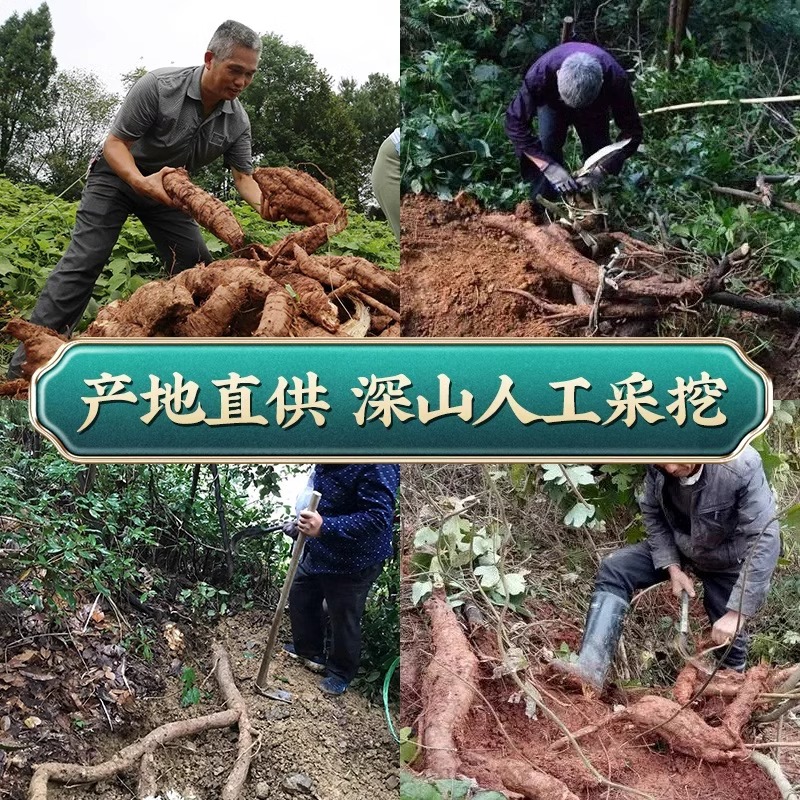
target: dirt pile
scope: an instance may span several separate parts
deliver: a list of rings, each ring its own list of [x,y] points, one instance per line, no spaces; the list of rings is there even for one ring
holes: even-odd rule
[[[746,351],[759,343],[759,362],[772,373],[777,397],[796,397],[800,372],[800,347],[795,339],[800,313],[792,304],[762,297],[755,291],[739,296],[725,290],[726,276],[744,268],[752,254],[745,246],[715,262],[697,254],[651,245],[616,231],[584,230],[585,222],[537,224],[523,207],[512,215],[484,212],[473,199],[460,197],[448,204],[425,196],[406,195],[402,209],[402,330],[404,336],[530,337],[557,336],[657,336],[660,320],[669,320],[669,335],[725,335],[740,341]],[[703,329],[703,320],[712,320],[713,309],[727,305],[737,308],[724,328]],[[764,341],[772,339],[772,349],[763,349]]]

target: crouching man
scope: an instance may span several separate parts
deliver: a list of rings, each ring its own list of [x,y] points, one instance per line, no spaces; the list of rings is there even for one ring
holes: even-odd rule
[[[703,585],[703,604],[712,626],[712,640],[720,646],[733,641],[721,665],[741,672],[746,667],[747,637],[742,626],[763,605],[780,552],[780,538],[773,496],[765,476],[759,453],[749,446],[736,459],[727,463],[707,465],[674,463],[652,465],[647,468],[644,493],[640,501],[647,539],[608,555],[601,564],[586,621],[580,655],[576,663],[553,662],[553,671],[577,678],[580,682],[602,688],[621,634],[624,617],[634,592],[669,579],[676,598],[684,591],[695,597],[694,577]]]

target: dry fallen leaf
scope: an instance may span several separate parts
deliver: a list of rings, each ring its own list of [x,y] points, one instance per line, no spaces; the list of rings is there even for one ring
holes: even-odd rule
[[[178,651],[182,650],[184,644],[183,639],[183,635],[175,623],[166,623],[164,631],[164,636],[170,649],[174,651]]]

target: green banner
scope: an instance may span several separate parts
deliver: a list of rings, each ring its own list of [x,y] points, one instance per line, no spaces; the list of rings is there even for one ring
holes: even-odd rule
[[[771,413],[771,384],[730,340],[507,340],[398,339],[394,340],[94,340],[70,342],[35,376],[31,390],[31,415],[35,425],[54,441],[67,457],[79,461],[451,461],[708,461],[732,456],[766,424]]]

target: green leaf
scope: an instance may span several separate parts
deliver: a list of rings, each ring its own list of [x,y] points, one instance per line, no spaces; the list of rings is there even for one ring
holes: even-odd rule
[[[417,581],[412,584],[412,602],[415,607],[417,605],[425,599],[430,596],[433,590],[433,586],[431,581]]]
[[[491,588],[496,586],[501,580],[500,572],[496,566],[487,565],[475,568],[474,575],[480,579],[480,583],[483,588]]]
[[[780,515],[785,526],[796,529],[800,529],[800,502],[790,507]]]
[[[434,782],[436,787],[441,794],[443,800],[462,800],[466,798],[471,788],[471,784],[467,781],[451,779],[441,779]]]
[[[596,508],[593,504],[579,502],[572,507],[567,513],[564,518],[564,523],[571,527],[581,527],[590,519],[594,516]]]
[[[509,574],[505,574],[502,579],[506,592],[510,595],[519,595],[524,593],[526,589],[526,584],[524,576],[522,573],[511,573]]]
[[[418,549],[428,546],[435,546],[439,540],[439,532],[429,527],[423,527],[416,532],[414,539],[414,547]]]

